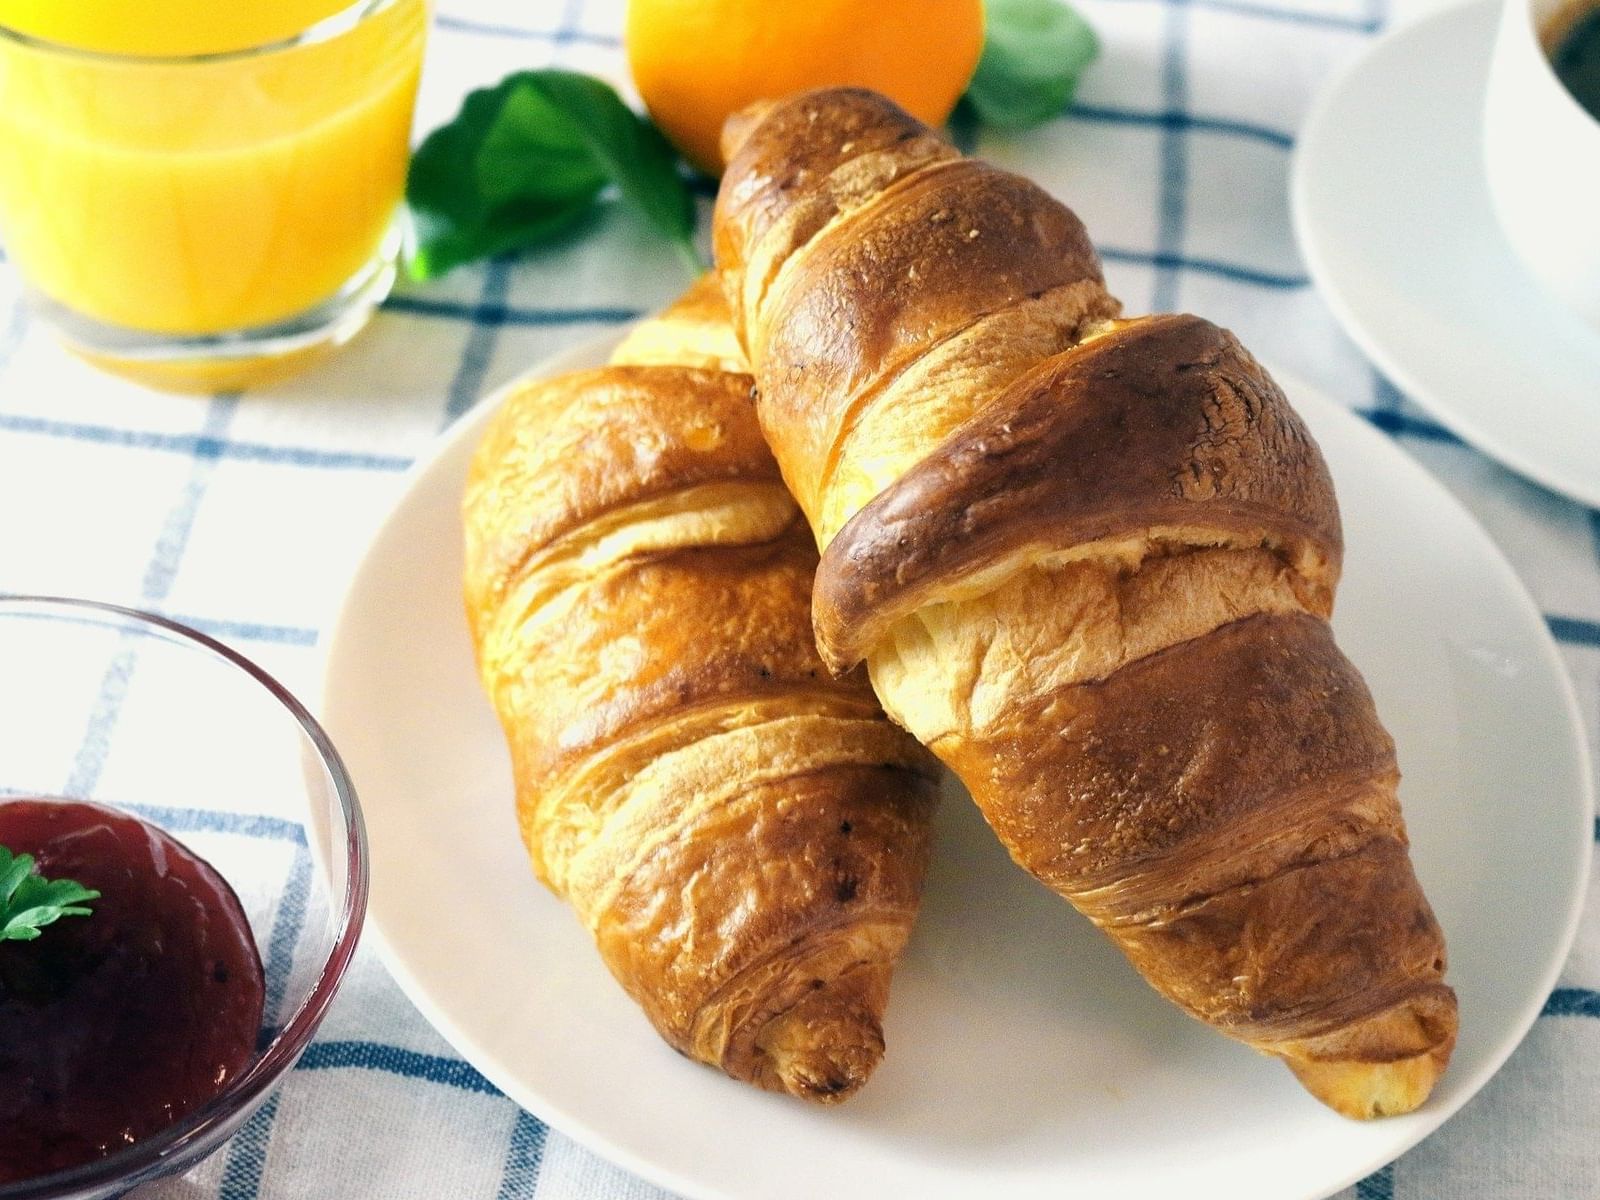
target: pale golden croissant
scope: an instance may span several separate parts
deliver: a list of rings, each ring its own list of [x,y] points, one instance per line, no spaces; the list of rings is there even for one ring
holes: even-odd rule
[[[835,681],[820,664],[811,634],[808,603],[817,554],[754,421],[750,376],[729,371],[739,353],[713,281],[634,334],[618,354],[660,365],[617,365],[520,385],[495,416],[473,460],[465,499],[467,609],[483,681],[511,747],[520,829],[538,876],[574,907],[616,977],[672,1046],[741,1080],[826,1103],[846,1098],[864,1082],[883,1052],[881,1021],[893,967],[915,918],[929,844],[935,766],[916,742],[885,719],[862,673]]]
[[[834,89],[756,107],[729,122],[715,228],[718,262],[758,382],[761,425],[823,551],[813,614],[822,655],[835,670],[866,661],[885,709],[957,772],[1015,859],[1094,920],[1158,989],[1195,1017],[1286,1062],[1320,1100],[1357,1118],[1407,1111],[1423,1102],[1449,1058],[1458,1022],[1441,933],[1412,871],[1398,801],[1396,756],[1360,675],[1336,647],[1327,624],[1343,552],[1335,497],[1319,450],[1274,383],[1230,334],[1192,315],[1118,321],[1087,234],[1072,212],[1026,180],[961,155],[886,100],[868,92]]]

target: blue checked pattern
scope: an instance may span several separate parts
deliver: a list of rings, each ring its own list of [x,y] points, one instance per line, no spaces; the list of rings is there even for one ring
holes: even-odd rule
[[[0,589],[75,593],[155,607],[240,646],[305,696],[317,693],[317,638],[371,526],[395,495],[398,475],[447,423],[530,364],[668,300],[686,281],[675,257],[621,215],[609,214],[585,238],[396,294],[363,337],[318,372],[261,392],[196,400],[159,396],[99,375],[60,352],[18,305],[15,277],[0,263],[0,513]],[[1600,750],[1600,514],[1521,481],[1424,416],[1359,356],[1311,289],[1292,242],[1285,199],[1289,150],[1315,89],[1395,16],[1370,0],[1079,0],[1106,45],[1072,112],[1028,136],[975,135],[973,149],[1030,175],[1073,203],[1096,236],[1112,288],[1132,310],[1198,310],[1235,329],[1260,356],[1315,381],[1395,438],[1447,484],[1498,539],[1541,605],[1578,686],[1591,742]],[[301,1197],[339,1195],[483,1198],[660,1197],[663,1193],[596,1159],[509,1102],[431,1030],[364,950],[322,1032],[286,1085],[228,1147],[183,1182],[155,1188],[151,1197]],[[1344,1192],[1338,1200],[1596,1195],[1600,1182],[1600,896],[1593,896],[1575,953],[1533,1032],[1500,1075],[1450,1124],[1407,1156]],[[621,0],[555,0],[516,7],[491,0],[442,0],[418,120],[425,128],[448,116],[464,91],[515,69],[555,62],[622,80]],[[175,831],[259,839],[265,860],[286,865],[266,954],[279,966],[292,961],[305,919],[311,864],[299,825],[252,815],[169,808],[147,813]],[[127,664],[113,663],[74,773],[78,783],[97,777],[127,683]]]

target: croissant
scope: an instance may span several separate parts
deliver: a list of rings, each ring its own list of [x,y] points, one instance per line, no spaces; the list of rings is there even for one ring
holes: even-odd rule
[[[513,761],[519,827],[537,876],[575,909],[614,975],[673,1048],[742,1080],[823,1103],[845,1099],[863,1084],[883,1053],[882,1019],[892,968],[912,929],[928,855],[935,766],[913,739],[886,720],[861,672],[834,680],[816,657],[808,604],[817,554],[759,433],[734,340],[714,280],[624,342],[616,365],[518,385],[493,419],[472,462],[464,501],[466,606],[482,682],[502,723]]]
[[[836,671],[866,661],[884,708],[958,774],[1015,860],[1093,920],[1156,988],[1195,1018],[1286,1062],[1312,1094],[1344,1114],[1362,1118],[1411,1110],[1427,1097],[1452,1050],[1458,1021],[1441,932],[1413,873],[1398,801],[1396,755],[1359,673],[1336,647],[1328,624],[1343,551],[1335,496],[1320,451],[1275,384],[1232,335],[1193,315],[1120,319],[1083,225],[1070,210],[1025,179],[965,157],[879,95],[831,89],[758,105],[729,120],[713,236],[736,328],[755,368],[760,423],[823,551],[814,589],[814,625],[822,656]]]

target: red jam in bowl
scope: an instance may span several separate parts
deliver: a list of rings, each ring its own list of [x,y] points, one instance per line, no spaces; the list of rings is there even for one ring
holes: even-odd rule
[[[91,803],[29,799],[0,802],[0,843],[16,854],[33,854],[38,872],[49,879],[72,879],[101,893],[88,916],[62,916],[31,941],[0,941],[0,1184],[24,1180],[109,1155],[178,1121],[218,1094],[253,1058],[263,1010],[264,973],[247,919],[232,889],[214,869],[171,837],[134,817]]]

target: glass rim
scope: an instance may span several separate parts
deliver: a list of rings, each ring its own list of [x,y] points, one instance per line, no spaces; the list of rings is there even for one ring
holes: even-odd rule
[[[157,613],[113,603],[68,596],[0,591],[0,612],[33,610],[87,613],[113,619],[170,642],[196,649],[243,673],[271,696],[296,722],[333,787],[348,837],[345,851],[346,893],[338,909],[332,944],[308,993],[246,1068],[217,1095],[181,1121],[104,1158],[0,1187],[0,1200],[42,1200],[122,1183],[133,1185],[156,1177],[164,1161],[186,1164],[216,1148],[237,1130],[228,1125],[260,1103],[299,1059],[321,1023],[350,965],[363,928],[369,889],[369,856],[366,830],[356,790],[340,755],[320,723],[286,687],[247,657],[205,633]]]
[[[137,68],[142,66],[167,67],[186,65],[206,65],[268,57],[274,54],[333,40],[404,0],[353,0],[343,7],[292,35],[271,41],[237,48],[188,54],[143,54],[103,50],[80,46],[25,32],[0,21],[0,44],[7,43],[32,51],[91,62]]]

